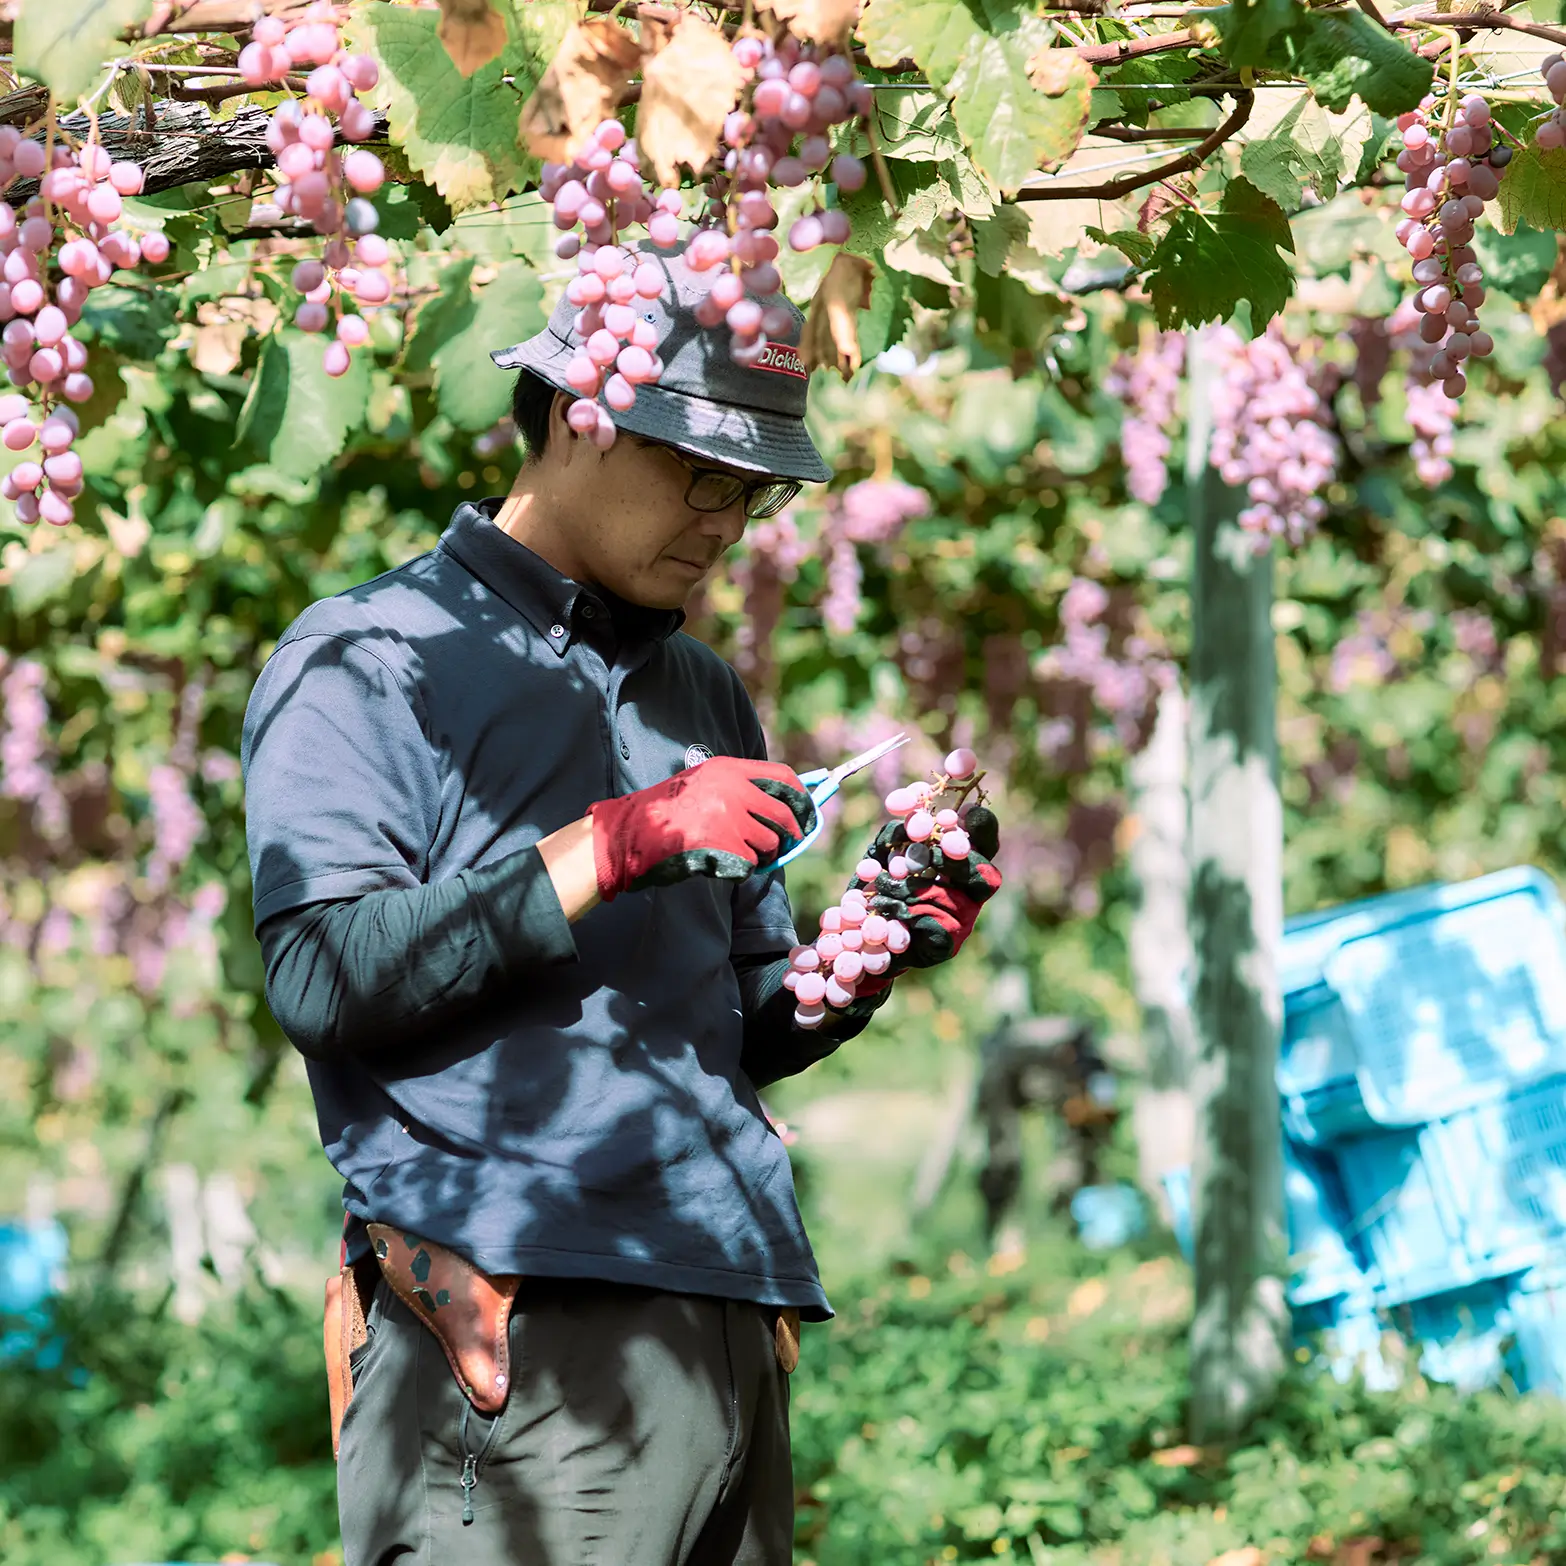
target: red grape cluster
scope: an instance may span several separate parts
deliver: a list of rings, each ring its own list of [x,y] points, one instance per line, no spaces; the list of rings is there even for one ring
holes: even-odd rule
[[[169,241],[158,231],[138,237],[121,227],[123,199],[143,189],[143,170],[133,161],[114,161],[99,143],[56,144],[50,152],[11,126],[0,127],[0,187],[17,178],[39,178],[39,192],[18,217],[10,206],[0,201],[0,354],[15,392],[0,399],[0,438],[9,451],[28,454],[37,443],[42,455],[25,457],[0,482],[0,497],[15,503],[17,519],[28,524],[41,518],[62,527],[74,519],[74,502],[83,489],[82,462],[72,447],[78,430],[77,416],[65,403],[85,403],[93,394],[86,346],[71,334],[92,290],[108,282],[116,269],[168,259]],[[37,387],[36,404],[19,392]]]
[[[1327,513],[1321,493],[1336,475],[1339,447],[1327,426],[1331,414],[1281,330],[1274,324],[1264,334],[1245,343],[1230,327],[1216,328],[1212,336],[1213,351],[1225,365],[1212,394],[1213,428],[1210,461],[1226,485],[1245,489],[1250,503],[1237,515],[1240,525],[1264,541],[1278,535],[1298,545]]]
[[[885,864],[868,856],[855,869],[857,884],[844,892],[837,904],[821,913],[818,937],[810,944],[793,947],[783,983],[796,996],[795,1024],[804,1029],[817,1029],[825,1021],[828,1007],[849,1007],[865,981],[886,977],[894,958],[908,951],[912,937],[905,923],[871,911],[870,898],[883,873],[898,881],[930,880],[937,876],[935,850],[951,861],[966,859],[972,849],[958,809],[977,781],[978,760],[972,751],[962,747],[945,758],[944,773],[931,782],[918,782],[888,793],[885,803],[889,816],[901,821],[906,843],[893,851]]]
[[[1480,94],[1469,94],[1456,106],[1447,125],[1431,127],[1432,98],[1397,118],[1404,145],[1395,160],[1407,183],[1396,235],[1413,261],[1413,278],[1419,289],[1414,302],[1422,317],[1419,326],[1421,340],[1436,347],[1427,372],[1454,399],[1466,389],[1465,360],[1489,356],[1494,340],[1480,329],[1477,312],[1485,297],[1482,268],[1471,245],[1476,220],[1498,192],[1502,173],[1511,158],[1511,149],[1497,143],[1489,105]]]
[[[390,255],[385,242],[374,234],[380,218],[370,198],[386,178],[380,158],[362,146],[343,154],[336,149],[337,140],[364,142],[375,132],[375,113],[358,95],[375,87],[379,74],[375,60],[342,47],[337,7],[320,0],[294,19],[263,15],[239,56],[238,67],[244,82],[258,89],[307,68],[304,99],[287,99],[273,113],[266,136],[281,178],[274,198],[282,212],[308,220],[317,233],[330,238],[320,261],[304,261],[295,269],[294,284],[306,297],[296,314],[296,325],[306,332],[324,332],[330,321],[328,306],[335,290],[369,307],[387,303],[393,288],[384,270]],[[335,338],[324,352],[324,367],[333,377],[347,373],[350,349],[366,341],[369,329],[361,316],[343,313],[339,304]]]
[[[611,118],[600,123],[568,165],[545,163],[540,180],[540,194],[553,205],[555,227],[564,231],[555,248],[561,259],[577,258],[578,274],[566,288],[567,300],[579,310],[573,324],[577,350],[566,367],[565,380],[578,395],[567,414],[571,428],[603,450],[614,444],[615,426],[609,409],[623,413],[634,404],[637,386],[657,380],[662,371],[656,326],[636,305],[660,296],[665,276],[657,263],[641,259],[621,241],[621,230],[645,222],[654,245],[667,249],[679,243],[680,194],[668,189],[653,199],[641,175],[639,153],[619,120]]]
[[[1566,58],[1555,52],[1541,61],[1539,69],[1548,90],[1557,107],[1535,128],[1534,143],[1542,150],[1556,149],[1566,144],[1566,110],[1561,107],[1566,101]]]
[[[840,192],[857,192],[867,180],[863,162],[851,153],[833,154],[830,130],[870,112],[871,90],[859,80],[850,55],[809,47],[787,34],[777,41],[747,34],[733,42],[734,58],[751,79],[749,109],[738,108],[725,119],[723,172],[708,182],[708,217],[728,227],[704,227],[693,237],[687,259],[694,270],[707,270],[727,263],[728,271],[717,279],[696,314],[705,327],[726,322],[732,335],[731,354],[741,365],[759,363],[771,337],[789,331],[793,317],[784,308],[763,303],[782,288],[774,230],[779,220],[767,187],[794,188],[825,172]],[[824,243],[843,244],[851,234],[849,221],[842,209],[819,204],[792,224],[787,239],[792,250],[806,252]]]

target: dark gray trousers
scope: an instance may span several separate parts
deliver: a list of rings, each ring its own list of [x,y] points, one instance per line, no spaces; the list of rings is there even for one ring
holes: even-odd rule
[[[794,1512],[786,1376],[775,1358],[773,1312],[761,1306],[588,1282],[543,1280],[524,1284],[511,1319],[511,1390],[504,1411],[492,1420],[470,1409],[435,1338],[382,1281],[368,1315],[369,1339],[354,1357],[354,1391],[341,1430],[338,1503],[347,1566],[790,1566]]]

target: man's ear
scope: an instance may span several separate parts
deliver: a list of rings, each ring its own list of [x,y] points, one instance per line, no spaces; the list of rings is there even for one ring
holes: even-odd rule
[[[569,463],[578,443],[577,436],[568,423],[568,410],[576,399],[574,395],[557,391],[552,401],[550,412],[551,431],[549,444],[551,448],[557,448],[561,462]]]

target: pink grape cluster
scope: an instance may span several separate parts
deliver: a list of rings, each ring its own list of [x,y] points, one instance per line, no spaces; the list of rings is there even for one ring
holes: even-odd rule
[[[601,121],[568,165],[545,163],[540,177],[540,194],[553,205],[553,224],[564,232],[554,248],[561,259],[577,258],[578,274],[566,287],[567,300],[579,310],[572,327],[577,349],[567,366],[564,378],[578,396],[567,413],[571,428],[603,450],[612,445],[617,431],[610,411],[625,412],[634,404],[637,386],[656,381],[662,372],[655,321],[647,319],[646,302],[661,296],[665,272],[653,261],[641,258],[622,241],[622,230],[645,222],[653,244],[666,249],[679,244],[681,196],[669,189],[653,197],[641,175],[639,151],[617,118]]]
[[[300,262],[293,283],[306,297],[296,313],[295,324],[307,332],[325,332],[330,320],[329,305],[336,291],[368,307],[387,303],[393,287],[384,269],[390,257],[385,241],[375,235],[380,216],[370,199],[386,177],[381,159],[363,146],[340,154],[336,142],[363,142],[375,134],[375,113],[358,95],[374,88],[380,76],[375,60],[343,48],[337,6],[319,0],[296,18],[260,17],[239,56],[238,69],[246,84],[259,89],[305,70],[305,97],[280,103],[268,124],[267,137],[280,177],[274,201],[284,213],[306,219],[318,234],[330,237],[320,260]],[[343,313],[339,304],[335,336],[322,357],[327,374],[339,377],[349,369],[351,349],[367,341],[369,327],[360,315]]]
[[[1239,524],[1263,541],[1280,536],[1298,545],[1327,514],[1321,492],[1336,476],[1339,446],[1326,426],[1331,414],[1281,330],[1276,325],[1246,343],[1229,327],[1214,329],[1213,350],[1225,367],[1212,396],[1213,430],[1210,461],[1227,486],[1245,489],[1250,503],[1238,515]]]
[[[979,765],[973,751],[962,747],[946,757],[944,774],[933,782],[919,782],[890,791],[885,802],[889,816],[901,820],[909,842],[884,865],[868,856],[855,869],[857,884],[844,891],[837,904],[820,914],[819,933],[812,943],[793,947],[783,983],[796,997],[795,1023],[807,1031],[823,1025],[827,1007],[844,1008],[853,1002],[867,980],[883,980],[894,958],[910,949],[912,934],[901,921],[870,911],[870,896],[883,872],[901,882],[931,871],[935,847],[951,860],[966,858],[972,849],[956,805],[968,790],[960,789],[951,805],[944,803],[949,787],[975,778]]]
[[[8,125],[0,128],[0,187],[17,178],[39,178],[39,192],[18,217],[10,206],[0,202],[0,354],[15,392],[0,399],[0,439],[11,452],[28,453],[38,444],[41,456],[23,458],[0,483],[0,497],[15,503],[17,519],[27,524],[42,519],[60,527],[74,520],[74,502],[84,487],[82,463],[73,446],[80,424],[67,403],[85,403],[93,394],[87,346],[71,334],[92,290],[108,282],[116,270],[166,260],[171,250],[166,236],[156,231],[138,237],[121,226],[124,198],[140,193],[145,177],[134,161],[114,161],[99,143],[56,144],[51,152]],[[38,404],[19,393],[37,387]]]
[[[350,369],[352,349],[363,345],[369,338],[369,324],[362,314],[343,312],[343,298],[352,297],[362,306],[384,305],[391,297],[392,281],[387,270],[393,258],[387,243],[379,234],[365,233],[350,245],[341,235],[329,241],[321,259],[308,258],[296,264],[290,280],[305,297],[295,314],[295,324],[306,333],[324,332],[331,321],[331,303],[336,295],[337,314],[333,340],[326,345],[322,364],[328,376],[339,377]]]
[[[1559,53],[1548,55],[1540,64],[1540,73],[1552,98],[1557,106],[1535,129],[1534,142],[1542,150],[1551,150],[1566,145],[1566,109],[1561,106],[1566,103],[1566,58]]]
[[[1484,300],[1483,271],[1471,243],[1477,220],[1499,190],[1502,174],[1511,157],[1510,149],[1497,143],[1489,104],[1480,94],[1468,94],[1455,109],[1449,126],[1432,128],[1433,98],[1397,117],[1404,144],[1395,161],[1406,178],[1397,238],[1412,259],[1421,340],[1435,347],[1427,372],[1455,400],[1466,388],[1465,361],[1490,355],[1494,339],[1479,328],[1478,309]]]
[[[783,287],[775,262],[780,248],[772,233],[780,221],[767,187],[796,188],[815,175],[826,175],[841,193],[861,190],[867,175],[863,161],[847,152],[834,154],[829,132],[870,112],[872,90],[859,80],[851,56],[836,51],[815,49],[786,34],[776,41],[747,33],[734,41],[732,54],[750,81],[749,108],[738,108],[725,119],[723,171],[708,182],[708,218],[727,225],[702,228],[693,238],[687,258],[695,271],[727,266],[696,313],[703,326],[729,325],[732,357],[741,364],[756,364],[767,351],[768,340],[790,330],[793,318],[786,309],[764,303]],[[791,225],[787,242],[796,253],[846,241],[851,231],[848,216],[839,208],[817,204]]]
[[[1120,357],[1106,380],[1104,389],[1127,405],[1121,428],[1121,449],[1129,494],[1145,505],[1155,505],[1162,498],[1168,483],[1168,459],[1172,448],[1170,432],[1175,422],[1178,387],[1185,361],[1185,338],[1183,332],[1162,332],[1132,355]]]

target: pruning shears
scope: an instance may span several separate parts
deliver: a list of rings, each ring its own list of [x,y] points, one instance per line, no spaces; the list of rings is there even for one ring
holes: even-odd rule
[[[837,793],[842,783],[855,774],[910,742],[908,734],[901,732],[831,769],[817,769],[801,774],[800,779],[810,791],[810,797],[817,810],[816,823],[803,839],[758,873],[766,873],[784,866],[812,846],[820,836],[824,823],[821,810],[825,803]]]

